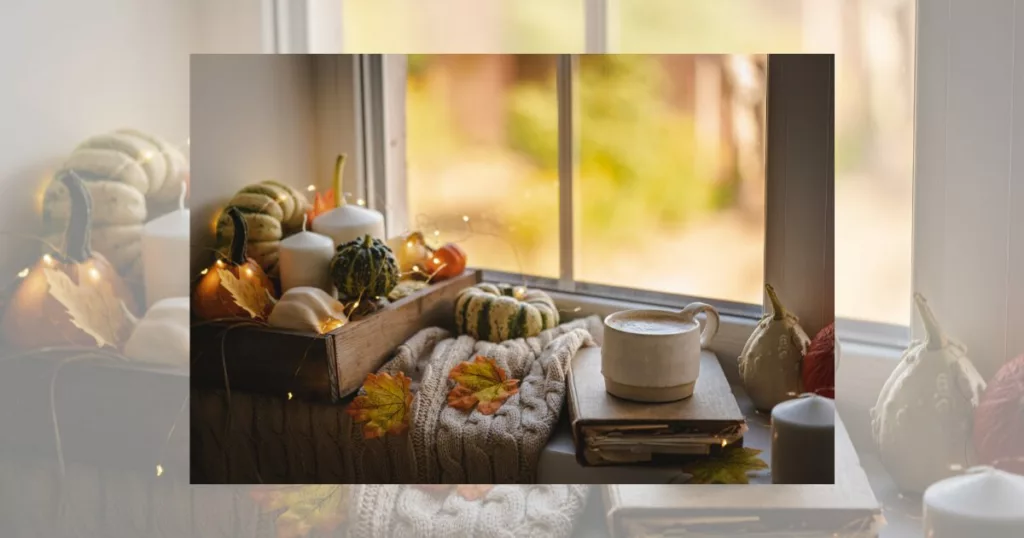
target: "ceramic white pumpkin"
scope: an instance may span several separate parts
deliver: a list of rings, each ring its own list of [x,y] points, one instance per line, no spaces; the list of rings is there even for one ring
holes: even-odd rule
[[[183,366],[189,364],[190,322],[190,300],[187,296],[162,299],[154,303],[135,327],[123,350],[125,356],[141,362]]]
[[[967,357],[965,347],[945,334],[923,296],[915,293],[915,302],[926,332],[924,340],[914,340],[903,354],[900,362],[883,387],[875,406],[871,411],[873,434],[883,464],[899,487],[906,492],[920,493],[933,483],[953,475],[969,466],[969,438],[971,434],[973,413],[986,383]]]
[[[286,291],[274,307],[268,319],[268,324],[274,327],[310,333],[327,333],[347,322],[344,305],[335,298],[323,290],[315,287],[295,287]]]
[[[800,325],[798,318],[782,305],[773,287],[769,283],[765,287],[771,301],[773,311],[764,315],[748,340],[739,358],[739,371],[745,390],[758,410],[768,412],[777,404],[796,397],[802,393],[801,362],[811,341]]]

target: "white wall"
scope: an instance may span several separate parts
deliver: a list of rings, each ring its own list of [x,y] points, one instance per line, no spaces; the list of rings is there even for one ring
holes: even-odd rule
[[[0,88],[0,116],[5,124],[0,142],[0,283],[40,254],[38,242],[13,236],[9,232],[37,235],[40,229],[35,203],[36,194],[70,150],[87,136],[128,125],[156,133],[180,144],[188,138],[188,53],[196,41],[193,4],[179,0],[34,0],[3,2],[2,17],[5,22],[0,38],[0,60],[4,81]]]
[[[191,196],[193,265],[207,259],[201,247],[210,245],[213,222],[219,210],[238,189],[250,183],[273,179],[299,187],[317,183],[318,178],[314,168],[317,154],[314,114],[313,58],[308,56],[215,55],[192,56],[191,86],[192,148],[192,192]]]

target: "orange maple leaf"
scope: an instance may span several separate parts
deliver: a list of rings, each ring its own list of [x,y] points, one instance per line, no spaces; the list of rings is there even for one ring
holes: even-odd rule
[[[400,372],[395,376],[386,373],[380,374],[368,374],[363,385],[364,394],[357,396],[345,411],[357,422],[363,423],[363,436],[367,439],[378,438],[386,434],[400,434],[407,430],[409,425],[409,413],[413,398],[410,387],[412,380]]]
[[[469,501],[475,501],[483,498],[495,486],[486,484],[462,484],[454,486],[448,485],[435,485],[425,484],[413,486],[419,489],[435,495],[442,494],[446,496],[449,494],[453,487],[460,496]]]
[[[329,189],[325,194],[315,193],[312,208],[307,211],[307,222],[310,226],[314,219],[319,215],[333,209],[337,206],[335,193],[333,189]]]
[[[502,406],[506,399],[519,391],[517,379],[508,379],[507,373],[491,358],[477,355],[474,360],[461,363],[450,371],[449,378],[457,383],[448,395],[447,400],[450,407],[464,411],[472,411],[474,407],[483,415],[492,415]]]

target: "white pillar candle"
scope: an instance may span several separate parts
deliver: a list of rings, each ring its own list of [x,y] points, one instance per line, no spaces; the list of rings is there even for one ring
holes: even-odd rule
[[[190,212],[184,206],[187,185],[183,184],[178,209],[148,222],[144,225],[141,235],[142,261],[147,308],[163,298],[189,296],[190,286],[188,265],[190,257],[189,245],[190,233]]]
[[[318,288],[333,295],[334,288],[330,276],[329,266],[335,252],[335,245],[333,239],[327,236],[305,230],[305,219],[302,231],[284,239],[279,244],[279,264],[282,292],[298,287],[311,287]]]
[[[923,495],[924,513],[923,525],[925,536],[931,538],[945,538],[970,536],[989,538],[1024,538],[1024,476],[1014,474],[988,467],[971,468],[966,474],[944,479],[930,486]]]
[[[316,217],[313,222],[312,227],[313,231],[330,237],[337,246],[369,234],[373,237],[385,241],[385,234],[384,219],[381,213],[374,210],[346,203],[343,196],[339,195],[339,206]]]
[[[771,475],[773,484],[834,484],[835,416],[834,401],[814,394],[805,394],[798,398],[780,403],[773,408],[771,422]]]
[[[346,159],[345,155],[339,155],[335,165],[334,186],[337,207],[321,214],[316,217],[311,224],[312,231],[331,237],[335,246],[363,237],[367,234],[384,242],[385,236],[384,218],[382,214],[374,210],[347,203],[343,191],[342,172]]]

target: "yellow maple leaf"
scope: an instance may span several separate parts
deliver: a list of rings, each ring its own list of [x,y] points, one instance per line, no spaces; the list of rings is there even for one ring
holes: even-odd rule
[[[347,518],[349,495],[349,486],[339,485],[296,485],[292,486],[255,486],[249,495],[266,511],[273,512],[281,511],[276,518],[276,533],[278,538],[299,538],[307,536],[314,530],[329,533],[339,527]]]
[[[239,279],[232,272],[222,268],[217,268],[218,275],[222,287],[229,291],[237,305],[256,319],[264,319],[272,307],[272,300],[267,291],[256,279]]]
[[[62,271],[43,267],[43,271],[49,288],[49,293],[66,309],[73,324],[94,339],[99,347],[109,346],[117,348],[128,338],[136,321],[132,318],[108,281],[104,280],[84,280],[79,284],[75,284],[67,274]]]
[[[464,411],[470,411],[475,407],[481,414],[492,415],[501,407],[507,398],[518,392],[518,379],[508,379],[507,373],[491,358],[477,355],[473,361],[467,361],[459,364],[450,371],[449,378],[458,383],[448,394],[447,401],[449,406]]]
[[[409,411],[412,404],[411,379],[400,372],[395,376],[386,373],[380,374],[368,374],[363,385],[364,394],[357,396],[345,411],[356,421],[363,424],[363,436],[368,439],[378,438],[386,434],[400,434],[409,427]]]

